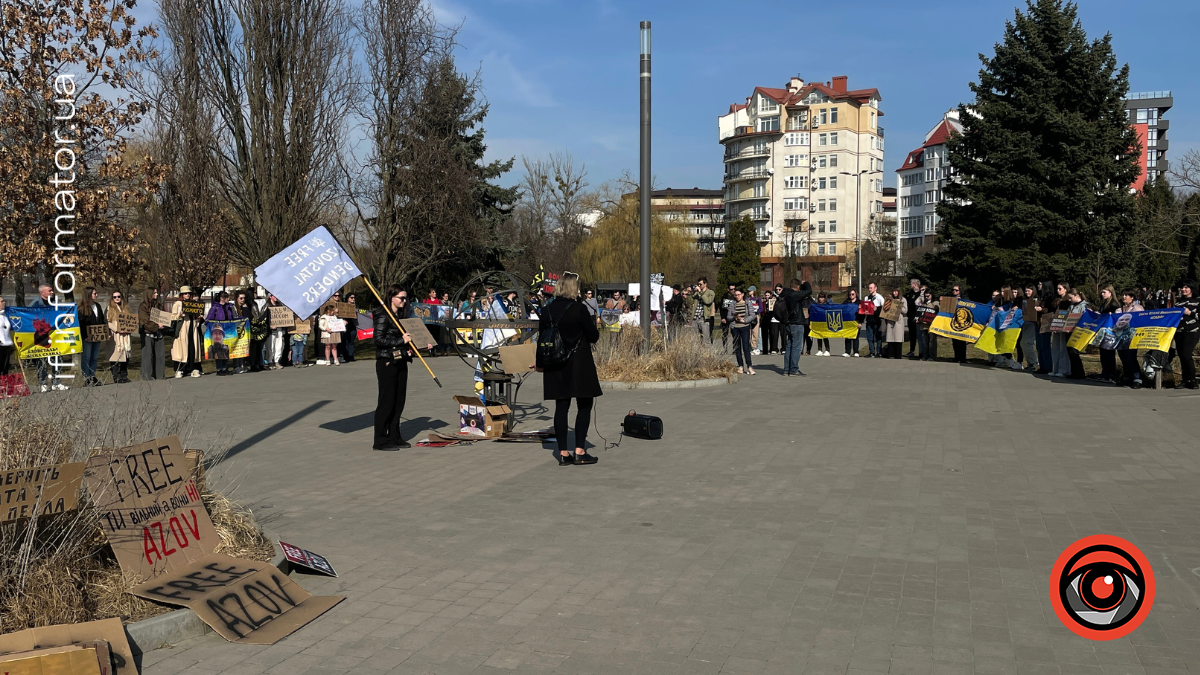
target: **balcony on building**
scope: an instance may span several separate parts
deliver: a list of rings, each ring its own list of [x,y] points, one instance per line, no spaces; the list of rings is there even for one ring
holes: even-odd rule
[[[1159,131],[1164,131],[1169,130],[1169,119],[1159,117],[1156,127]]]
[[[726,173],[724,180],[725,183],[755,178],[764,178],[772,175],[765,169],[752,169],[754,170],[743,171],[736,173]]]
[[[770,239],[770,234],[766,224],[764,223],[756,225],[756,237],[758,242],[768,242]],[[765,213],[763,217],[767,217]]]
[[[725,161],[729,161],[742,158],[760,156],[770,156],[770,145],[763,144],[762,146],[757,145],[747,148],[743,148],[737,152],[732,152],[727,149],[724,155]]]
[[[752,195],[728,197],[725,201],[726,204],[737,202],[760,200],[766,200],[770,199],[770,195],[765,194],[763,195]]]

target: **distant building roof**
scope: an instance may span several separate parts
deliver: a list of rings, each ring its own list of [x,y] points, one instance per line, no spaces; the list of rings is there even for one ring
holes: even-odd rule
[[[923,147],[927,147],[939,145],[946,143],[954,133],[958,133],[958,130],[952,127],[949,121],[944,119],[932,132]]]
[[[906,158],[904,163],[901,167],[897,169],[897,172],[904,171],[923,166],[924,161],[923,158],[924,153],[923,151],[924,145],[923,147],[910,152]]]
[[[655,190],[651,190],[651,198],[723,198],[725,192],[720,189],[703,189],[696,187],[690,189],[676,188],[669,187],[665,189]]]

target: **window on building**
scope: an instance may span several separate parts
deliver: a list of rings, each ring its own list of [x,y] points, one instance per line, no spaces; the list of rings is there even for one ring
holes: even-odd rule
[[[837,220],[829,220],[828,223],[828,233],[837,233]]]
[[[934,168],[926,169],[926,181],[931,182],[935,180],[934,175]]]
[[[824,199],[817,200],[818,205],[818,209],[816,209],[820,212],[826,212],[826,200]]]
[[[931,214],[925,216],[925,230],[928,232],[932,232],[934,227],[934,216]]]
[[[808,162],[808,157],[804,154],[797,155],[789,155],[785,156],[785,167],[799,167],[806,166]]]
[[[821,190],[826,189],[827,183],[827,178],[823,177],[814,178],[814,182],[813,189]]]
[[[829,189],[837,189],[837,184],[838,178],[837,176],[833,176],[829,178]]]
[[[875,129],[877,125],[877,113],[872,110],[869,114],[869,123],[871,129]]]
[[[936,152],[931,148],[925,150],[924,160],[929,161],[933,160],[936,156]]]
[[[833,168],[838,166],[838,154],[830,154],[829,157],[829,167]],[[836,133],[832,135],[836,137]]]
[[[809,133],[793,132],[785,134],[785,145],[790,146],[805,146],[809,144]]]
[[[753,146],[753,150],[754,154],[765,154],[769,152],[769,145],[765,141],[761,140],[757,140]]]
[[[829,119],[831,124],[835,124],[838,123],[838,109],[835,107],[830,109],[830,115]]]
[[[818,221],[818,233],[825,233],[826,229],[826,221]]]
[[[816,168],[827,168],[827,155],[820,155],[816,157]]]
[[[778,109],[778,103],[772,99],[759,95],[759,103],[758,110],[761,112],[772,112]]]
[[[797,199],[784,199],[783,202],[785,211],[791,211],[800,210],[802,207],[801,200]]]
[[[819,243],[818,246],[818,255],[825,255],[826,249],[826,244],[824,243]]]
[[[753,197],[766,197],[766,181],[756,181],[753,185]]]
[[[1147,134],[1147,147],[1156,147],[1158,132],[1157,127],[1152,129],[1148,129]]]
[[[837,246],[836,242],[830,242],[828,245],[827,251],[829,255],[836,255],[837,251]]]
[[[819,136],[819,146],[826,146],[828,143],[828,134],[822,132]]]
[[[779,131],[779,115],[766,117],[759,117],[757,121],[757,131],[762,132]]]
[[[787,176],[784,180],[784,187],[790,189],[801,189],[806,187],[806,176]]]
[[[824,108],[819,109],[819,122],[823,125],[828,123],[828,110]]]
[[[838,133],[833,131],[830,135],[830,145],[834,146],[838,145]]]
[[[829,211],[836,211],[837,209],[837,200],[835,199],[830,199],[829,202]]]
[[[927,191],[925,194],[925,199],[926,203],[930,204],[935,203],[936,199],[935,198],[936,191]]]

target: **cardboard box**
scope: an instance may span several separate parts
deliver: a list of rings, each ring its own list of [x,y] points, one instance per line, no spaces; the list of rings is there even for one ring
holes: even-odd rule
[[[101,675],[98,656],[95,649],[78,646],[68,646],[7,655],[0,658],[0,673],[7,675]]]
[[[97,621],[32,628],[0,636],[0,653],[5,655],[57,647],[73,646],[96,649],[101,675],[137,675],[134,657],[120,618],[112,618]]]
[[[512,411],[507,405],[483,405],[477,396],[458,396],[452,397],[459,405],[460,434],[464,436],[485,437],[499,437],[506,431],[508,420]]]

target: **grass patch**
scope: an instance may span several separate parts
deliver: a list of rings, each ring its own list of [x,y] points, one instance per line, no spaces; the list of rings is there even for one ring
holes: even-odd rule
[[[710,344],[695,330],[681,330],[679,334],[664,342],[661,331],[652,332],[652,348],[649,353],[641,354],[643,337],[640,330],[623,330],[617,333],[603,332],[595,350],[595,357],[599,378],[604,381],[641,382],[675,381],[708,379],[732,376],[736,367],[728,354],[723,353],[719,344]]]

